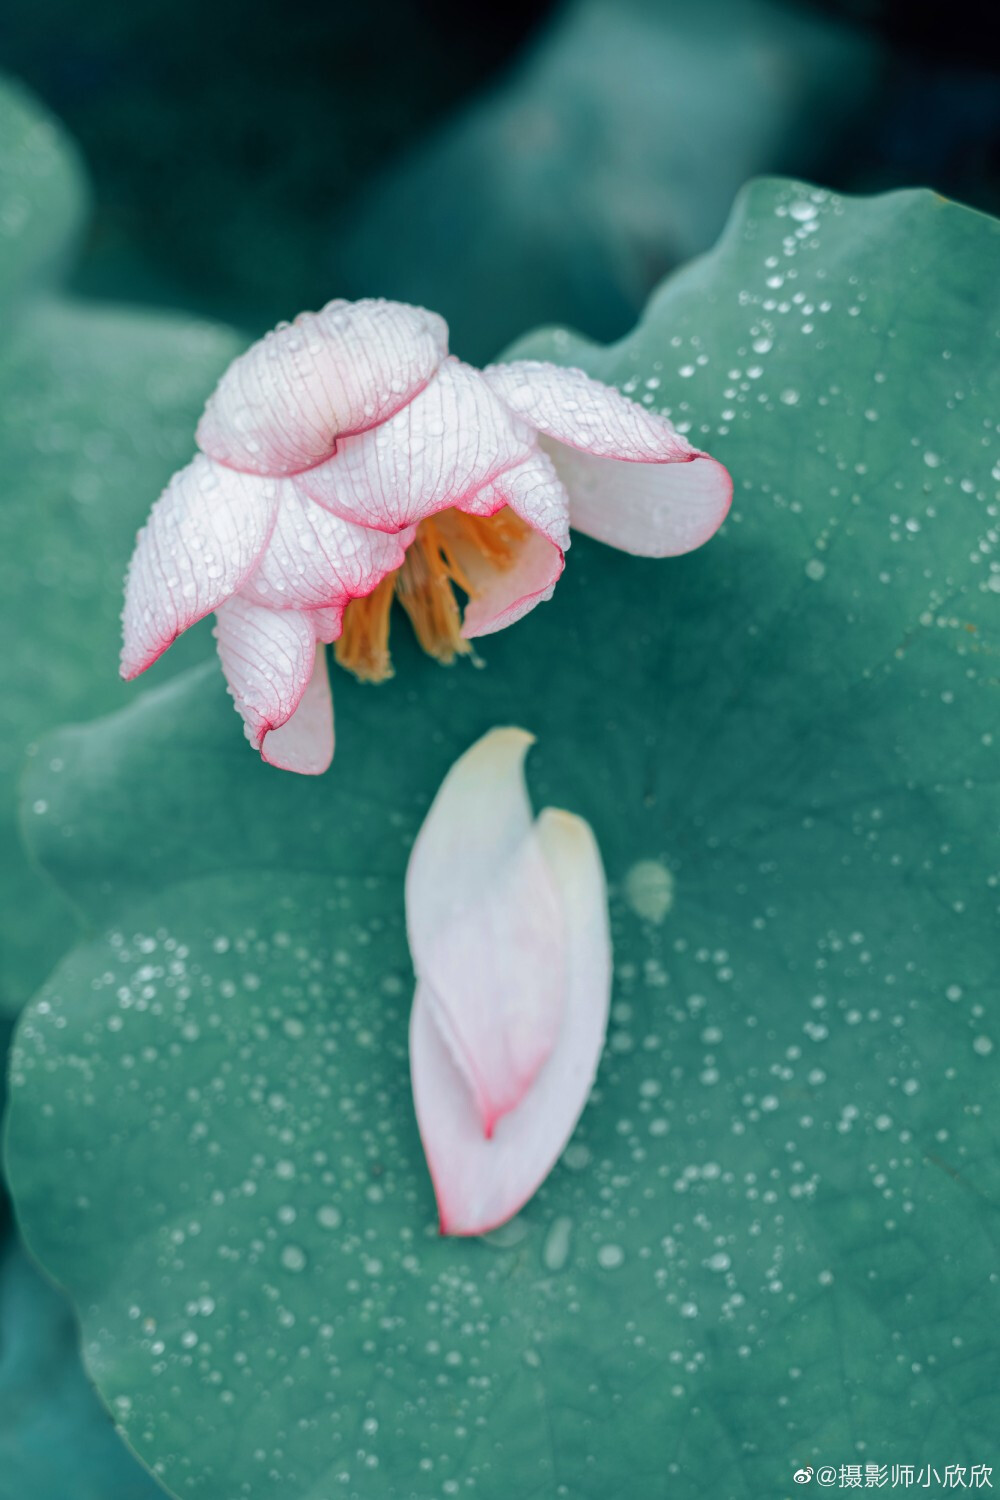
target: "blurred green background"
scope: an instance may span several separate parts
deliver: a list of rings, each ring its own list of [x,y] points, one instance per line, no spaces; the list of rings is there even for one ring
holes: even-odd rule
[[[426,301],[449,317],[459,353],[483,360],[536,321],[567,321],[604,340],[624,333],[665,271],[714,243],[741,182],[758,173],[799,173],[849,192],[922,184],[992,212],[1000,205],[1000,104],[988,6],[967,0],[937,8],[870,0],[808,5],[746,0],[573,0],[561,5],[529,0],[470,10],[455,0],[388,0],[362,7],[336,0],[203,4],[197,1],[7,0],[0,15],[0,66],[30,84],[79,142],[94,181],[96,206],[75,284],[86,292],[203,312],[254,331],[333,296],[376,292]]]

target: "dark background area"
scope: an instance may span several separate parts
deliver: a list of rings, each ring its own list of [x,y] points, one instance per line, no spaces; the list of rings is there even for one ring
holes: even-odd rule
[[[806,5],[755,0],[590,0],[565,6],[532,0],[474,9],[451,0],[385,0],[368,8],[332,0],[207,4],[202,1],[6,0],[0,19],[0,65],[34,89],[79,142],[94,180],[95,211],[75,286],[88,294],[190,308],[254,331],[332,296],[378,292],[431,302],[451,318],[457,351],[482,360],[536,320],[566,320],[603,339],[623,333],[662,274],[715,239],[740,180],[761,172],[797,172],[850,192],[924,183],[990,212],[1000,210],[1000,118],[994,7],[961,3],[926,8],[874,0]]]

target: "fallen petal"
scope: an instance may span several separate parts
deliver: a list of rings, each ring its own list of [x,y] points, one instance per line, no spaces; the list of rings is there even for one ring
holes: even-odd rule
[[[244,720],[246,736],[267,762],[306,774],[318,774],[327,769],[333,756],[333,719],[324,648],[317,649],[317,625],[309,613],[290,610],[271,610],[238,596],[226,602],[217,610],[215,633],[222,666],[236,706]],[[293,727],[291,721],[303,709],[303,719]]]
[[[438,315],[406,304],[368,298],[359,302],[332,301],[319,314],[305,313],[261,338],[228,368],[207,405],[196,434],[201,449],[220,462],[255,474],[290,475],[329,459],[340,435],[365,431],[390,418],[427,383],[447,353],[447,325]]]
[[[414,965],[443,1039],[479,1112],[479,1133],[489,1137],[502,1117],[523,1099],[548,1057],[560,1024],[565,993],[564,933],[558,895],[538,842],[523,776],[523,760],[531,738],[522,731],[510,729],[488,734],[458,761],[444,781],[415,844],[406,878],[407,923]]]
[[[530,456],[534,448],[534,432],[516,419],[493,393],[481,373],[453,358],[446,359],[432,381],[393,417],[372,430],[340,441],[335,457],[302,475],[300,482],[312,499],[350,522],[384,531],[398,531],[461,501],[506,470]]]
[[[410,1026],[411,1075],[418,1123],[435,1190],[442,1233],[460,1235],[484,1234],[512,1217],[540,1186],[566,1146],[591,1090],[606,1033],[611,981],[611,955],[604,876],[598,849],[587,823],[569,814],[549,810],[538,819],[538,838],[560,894],[566,929],[568,969],[566,1004],[560,1030],[550,1057],[520,1104],[498,1121],[491,1139],[484,1138],[474,1098],[438,1027],[434,1002],[423,982],[418,982]]]
[[[624,463],[579,452],[554,443],[546,444],[569,494],[572,528],[633,555],[656,557],[679,555],[701,546],[714,535],[728,513],[732,496],[732,480],[724,466],[706,455],[695,455],[685,461],[660,463]]]
[[[212,611],[239,589],[253,570],[271,534],[277,506],[277,487],[273,481],[238,474],[200,455],[171,479],[139,534],[126,579],[121,674],[128,680],[145,670],[186,629]]]

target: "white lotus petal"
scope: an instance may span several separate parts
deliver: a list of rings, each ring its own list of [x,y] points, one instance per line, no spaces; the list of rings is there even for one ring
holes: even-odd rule
[[[657,463],[682,459],[695,451],[666,418],[625,397],[618,390],[591,378],[582,370],[539,361],[517,361],[489,366],[483,373],[492,388],[516,415],[549,437],[592,454],[632,462]]]
[[[312,499],[349,521],[384,531],[398,531],[450,506],[459,504],[507,469],[529,457],[534,449],[534,432],[514,418],[476,370],[449,357],[429,384],[390,420],[356,437],[343,439],[334,458],[302,475],[300,482]]]
[[[572,528],[633,555],[656,557],[679,555],[699,547],[711,538],[725,519],[732,499],[732,480],[723,465],[703,454],[685,461],[656,464],[625,463],[592,456],[543,440],[569,493]]]
[[[518,621],[539,604],[551,598],[564,566],[563,552],[543,535],[530,530],[522,540],[512,563],[499,568],[472,545],[460,541],[451,545],[451,550],[474,592],[465,606],[461,633],[464,638],[471,639],[494,633]]]
[[[310,609],[336,607],[342,612],[351,599],[371,593],[384,576],[400,567],[406,554],[402,537],[361,527],[338,517],[304,496],[296,480],[278,481],[278,504],[274,529],[257,567],[241,591],[244,597],[271,608]]]
[[[535,531],[539,532],[564,553],[570,545],[570,503],[568,494],[550,457],[539,449],[524,460],[508,469],[463,501],[458,508],[470,514],[491,516],[505,505]]]
[[[438,315],[406,304],[368,299],[356,302],[332,301],[319,314],[305,313],[259,340],[229,367],[207,405],[196,434],[200,448],[220,462],[253,473],[289,475],[329,459],[341,434],[364,432],[391,417],[427,383],[447,353],[447,325]]]
[[[523,761],[530,739],[523,731],[508,729],[490,733],[462,756],[446,777],[414,846],[406,878],[407,923],[414,965],[432,1003],[442,1033],[475,1098],[483,1131],[489,1135],[499,1118],[518,1103],[544,1063],[558,1028],[564,998],[563,937],[559,904],[549,871],[539,851],[523,776]]]
[[[329,607],[327,608],[315,608],[308,611],[308,617],[313,626],[317,641],[326,644],[331,644],[339,638],[342,632],[343,616],[343,609],[339,607]]]
[[[275,767],[307,775],[320,775],[328,769],[333,757],[335,745],[333,708],[326,651],[321,648],[316,651],[313,671],[295,711],[283,724],[265,734],[261,747],[262,758]]]
[[[550,1056],[520,1103],[498,1121],[491,1139],[484,1136],[474,1097],[439,1028],[437,1008],[424,980],[418,982],[410,1026],[411,1075],[418,1123],[436,1194],[442,1233],[461,1235],[484,1233],[511,1218],[538,1188],[560,1156],[589,1097],[606,1033],[611,981],[611,955],[605,883],[599,853],[591,831],[584,821],[563,812],[545,811],[538,820],[538,837],[560,894],[566,929],[568,969],[567,999],[560,1029]],[[476,996],[477,971],[468,974],[469,996]]]
[[[236,596],[217,610],[215,633],[223,669],[250,743],[271,763],[315,775],[327,768],[333,753],[332,712],[324,648],[317,649],[316,623],[308,612],[272,610]],[[295,730],[279,733],[302,705],[304,717]]]
[[[186,629],[212,611],[239,588],[254,569],[272,530],[277,504],[277,488],[273,481],[238,474],[200,455],[174,476],[154,506],[145,527],[140,531],[126,580],[123,624],[122,676],[129,679],[144,671]]]

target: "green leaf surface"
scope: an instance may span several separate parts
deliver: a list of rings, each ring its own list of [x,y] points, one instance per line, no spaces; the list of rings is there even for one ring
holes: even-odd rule
[[[39,282],[62,260],[86,196],[75,154],[50,120],[19,90],[0,88],[0,303],[11,309],[0,351],[0,633],[7,647],[0,668],[5,731],[0,749],[0,834],[5,852],[0,881],[0,1008],[15,1010],[37,986],[76,935],[71,914],[22,855],[14,829],[17,785],[26,753],[40,733],[65,720],[90,717],[123,704],[131,692],[117,680],[117,658],[122,579],[137,529],[163,484],[192,450],[194,423],[208,390],[242,342],[233,333],[188,319],[83,303],[45,292]],[[209,645],[200,631],[164,670],[168,674],[204,655]]]
[[[9,1241],[0,1257],[0,1500],[155,1500],[163,1491],[125,1449],[80,1367],[75,1323],[62,1297],[44,1279],[21,1250]]]
[[[486,667],[437,668],[395,631],[396,679],[374,691],[337,674],[338,751],[332,772],[314,782],[264,768],[246,748],[216,670],[200,667],[102,721],[48,738],[29,775],[24,812],[35,853],[90,916],[95,935],[68,957],[22,1020],[14,1051],[7,1159],[24,1234],[80,1311],[90,1370],[140,1455],[178,1496],[251,1500],[426,1500],[433,1496],[656,1500],[789,1495],[798,1464],[990,1464],[998,1425],[996,1032],[987,1008],[996,978],[998,621],[997,224],[922,192],[851,202],[794,183],[762,182],[747,191],[716,251],[664,285],[635,334],[611,350],[541,333],[518,351],[578,363],[671,414],[734,472],[735,510],[718,540],[677,562],[639,562],[578,538],[553,602],[482,647]],[[517,721],[540,736],[529,765],[534,798],[583,813],[595,827],[611,881],[617,970],[612,1026],[594,1097],[560,1166],[513,1224],[482,1241],[440,1240],[409,1098],[405,1036],[412,981],[403,933],[402,876],[411,839],[447,766],[483,729]]]

